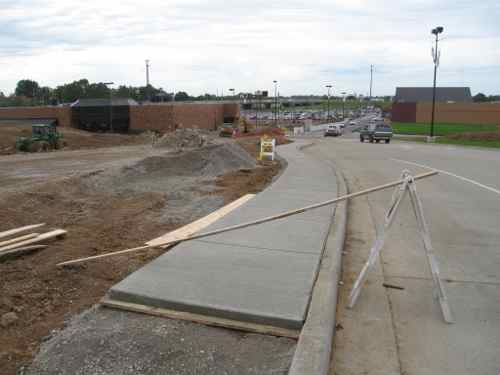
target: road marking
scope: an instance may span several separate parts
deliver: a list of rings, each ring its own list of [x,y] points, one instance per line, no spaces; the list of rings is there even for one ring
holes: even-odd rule
[[[433,170],[437,171],[440,173],[445,174],[475,185],[485,189],[492,192],[496,193],[500,195],[500,190],[494,188],[483,184],[471,179],[461,176],[442,170],[425,165],[399,159],[392,158],[389,160],[391,160],[416,166]]]

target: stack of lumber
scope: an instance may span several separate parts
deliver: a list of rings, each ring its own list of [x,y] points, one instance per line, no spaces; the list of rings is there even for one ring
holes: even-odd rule
[[[22,233],[30,232],[35,229],[46,225],[43,223],[41,224],[37,224],[25,226],[0,232],[0,260],[5,257],[13,255],[22,255],[24,253],[42,249],[48,246],[40,243],[53,238],[59,238],[65,235],[68,232],[62,229],[58,229],[43,233],[31,233],[15,236]]]

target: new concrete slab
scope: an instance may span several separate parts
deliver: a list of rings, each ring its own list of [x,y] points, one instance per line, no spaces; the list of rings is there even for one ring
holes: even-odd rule
[[[329,225],[334,212],[332,205],[284,219],[181,244],[134,273],[111,289],[108,298],[115,300],[248,322],[265,324],[286,328],[301,328],[304,321]],[[224,226],[237,224],[334,198],[337,192],[335,175],[331,168],[299,150],[300,142],[279,147],[279,154],[287,160],[288,166],[277,181],[242,207],[235,210],[219,221],[204,230],[208,231]]]

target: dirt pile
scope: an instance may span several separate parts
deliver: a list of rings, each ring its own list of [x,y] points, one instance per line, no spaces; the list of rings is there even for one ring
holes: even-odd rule
[[[185,129],[178,129],[173,132],[170,132],[165,134],[154,142],[154,147],[162,148],[181,149],[185,149],[200,148],[213,143],[213,141],[209,135],[208,132],[197,129],[191,129],[187,128]]]
[[[228,143],[213,145],[178,153],[166,153],[162,155],[147,157],[132,165],[112,170],[93,176],[89,180],[98,190],[130,193],[137,192],[171,192],[179,188],[186,190],[186,186],[194,184],[201,189],[205,188],[199,185],[203,181],[213,180],[220,175],[242,169],[251,169],[256,167],[256,162],[246,151],[237,144]]]
[[[116,168],[89,176],[85,182],[88,187],[97,191],[121,195],[125,197],[152,192],[164,194],[167,202],[165,213],[162,217],[162,221],[169,224],[174,224],[191,220],[197,216],[203,215],[223,205],[223,199],[210,194],[216,190],[216,178],[221,175],[242,169],[246,170],[256,168],[256,162],[246,151],[237,144],[229,143],[206,146],[202,148],[176,153],[167,153],[160,155],[148,157],[128,166]]]

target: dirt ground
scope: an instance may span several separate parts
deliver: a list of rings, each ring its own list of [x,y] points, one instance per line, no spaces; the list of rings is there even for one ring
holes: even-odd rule
[[[129,256],[115,257],[66,269],[58,269],[54,265],[61,261],[136,246],[207,214],[213,210],[245,194],[258,192],[264,188],[280,170],[279,162],[250,168],[234,169],[220,176],[204,175],[202,185],[199,179],[184,175],[187,185],[170,187],[168,192],[162,191],[160,182],[167,178],[154,169],[150,170],[145,167],[151,165],[151,158],[156,162],[161,161],[155,155],[129,165],[103,171],[97,163],[94,171],[64,176],[56,175],[47,182],[17,191],[0,189],[0,215],[3,219],[1,230],[39,222],[47,223],[46,230],[53,228],[64,228],[69,232],[64,239],[51,242],[48,248],[36,253],[0,262],[0,316],[13,311],[18,318],[13,324],[0,328],[0,374],[15,375],[19,368],[29,363],[43,341],[49,337],[52,331],[61,328],[69,318],[83,311],[98,302],[111,286],[161,253],[157,250]],[[243,147],[254,155],[257,151],[257,141],[245,140]],[[123,186],[120,179],[133,173],[135,185]],[[155,178],[149,189],[143,189],[139,183],[141,179]],[[215,172],[221,170],[206,162],[198,170]],[[213,151],[205,159],[213,159]],[[167,157],[179,158],[182,153]],[[62,151],[61,158],[66,157]]]
[[[122,134],[100,133],[93,133],[71,128],[58,128],[59,132],[62,133],[66,146],[63,148],[67,150],[88,149],[117,146],[146,144],[151,143],[151,137],[149,133],[137,134]],[[15,147],[16,137],[29,137],[31,134],[31,124],[19,123],[10,123],[0,122],[0,155],[5,155],[17,153]]]

